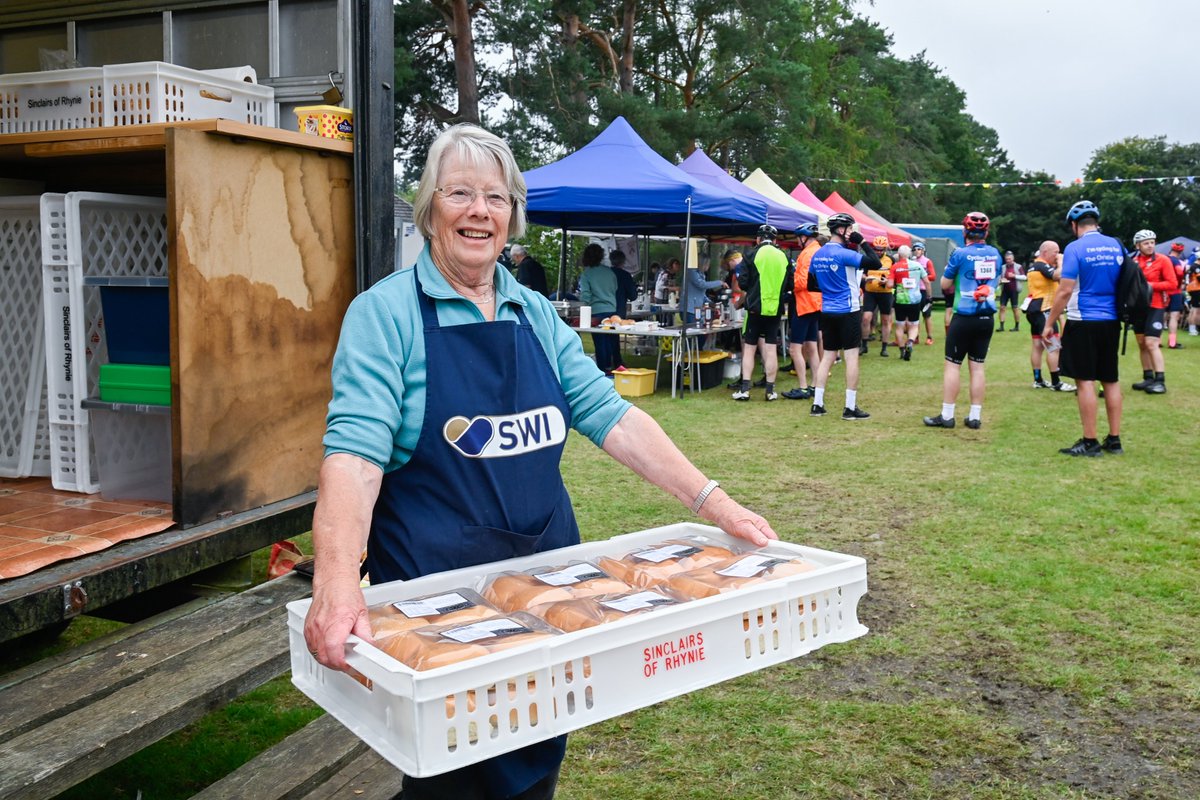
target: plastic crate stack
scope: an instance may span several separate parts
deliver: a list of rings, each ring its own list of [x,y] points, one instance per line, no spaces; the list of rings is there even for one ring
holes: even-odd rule
[[[5,343],[5,358],[0,359],[0,478],[17,478],[49,475],[51,462],[46,404],[42,290],[42,270],[39,219],[39,197],[0,198],[0,275],[4,275],[4,291],[0,293],[0,340]]]
[[[57,489],[93,493],[101,490],[102,459],[131,464],[162,448],[161,436],[142,436],[144,425],[119,425],[124,435],[108,438],[103,447],[97,447],[90,412],[84,403],[98,394],[100,366],[109,360],[100,287],[110,285],[166,287],[167,272],[165,199],[79,192],[67,194],[48,194],[41,196],[41,243],[52,486]]]

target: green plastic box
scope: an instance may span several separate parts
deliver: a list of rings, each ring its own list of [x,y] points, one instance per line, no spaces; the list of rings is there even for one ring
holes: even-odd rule
[[[171,405],[170,367],[166,366],[135,364],[111,364],[100,365],[99,388],[100,399],[105,402],[118,403],[160,405]]]

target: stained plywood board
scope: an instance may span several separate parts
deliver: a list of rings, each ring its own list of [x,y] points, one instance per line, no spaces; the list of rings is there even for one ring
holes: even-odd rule
[[[355,288],[352,165],[349,156],[186,129],[167,130],[172,382],[178,408],[173,414],[175,518],[187,526],[290,497],[315,488],[330,387],[330,367],[342,319]]]

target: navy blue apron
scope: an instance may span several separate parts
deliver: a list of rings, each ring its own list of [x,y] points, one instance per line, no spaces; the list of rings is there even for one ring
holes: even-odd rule
[[[563,391],[521,306],[515,306],[520,321],[497,321],[440,327],[434,303],[414,274],[426,349],[426,396],[423,426],[410,461],[384,477],[373,515],[366,564],[373,583],[403,579],[515,557],[579,543],[578,526],[558,467],[572,415]],[[525,790],[556,768],[565,754],[565,735],[463,768],[464,778],[481,780],[496,797],[507,797]]]

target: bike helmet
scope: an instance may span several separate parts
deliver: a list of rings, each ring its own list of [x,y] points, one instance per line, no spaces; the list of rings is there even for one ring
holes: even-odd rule
[[[911,245],[911,249],[914,251],[919,250],[917,249],[924,251],[926,248],[925,243],[919,240],[914,240]]]
[[[887,249],[889,245],[888,237],[883,234],[874,237],[872,244],[877,251],[882,251]]]
[[[765,224],[760,226],[757,234],[759,238],[767,240],[775,240],[779,232],[775,226],[769,224]]]
[[[1180,253],[1184,251],[1185,248],[1182,242],[1176,242],[1172,244],[1171,249],[1172,252]]]
[[[1146,240],[1150,240],[1157,241],[1157,237],[1154,231],[1147,229],[1138,230],[1134,235],[1133,242],[1135,246]]]
[[[1090,201],[1086,200],[1082,200],[1071,206],[1066,215],[1066,222],[1071,223],[1087,217],[1091,217],[1099,221],[1100,217],[1100,211],[1096,205]]]
[[[814,239],[818,234],[818,226],[813,223],[803,223],[795,228],[795,234],[799,236],[806,236]]]
[[[980,238],[985,238],[990,226],[990,221],[986,214],[976,211],[972,211],[965,216],[962,222],[964,233],[969,236],[974,235]]]
[[[855,220],[851,215],[839,212],[830,216],[827,221],[827,226],[831,234],[837,229],[852,228],[855,224]]]

